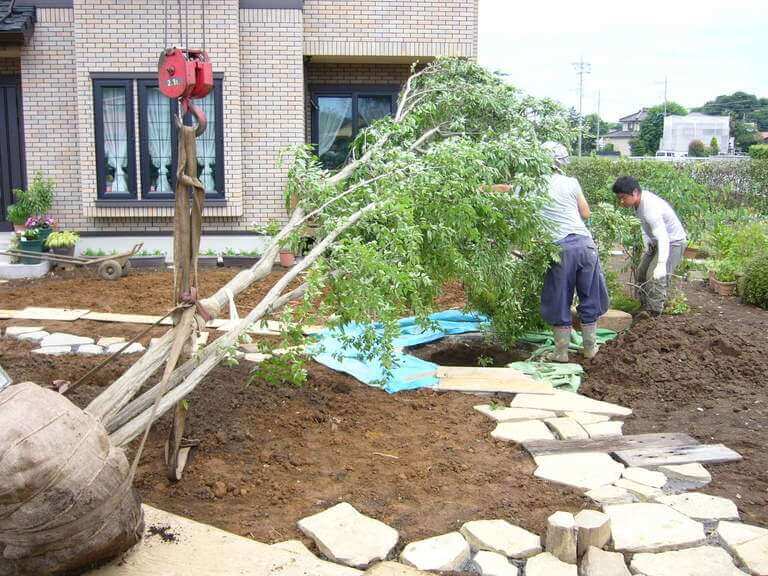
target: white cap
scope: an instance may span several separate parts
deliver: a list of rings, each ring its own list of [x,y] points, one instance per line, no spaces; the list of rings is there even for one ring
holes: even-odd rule
[[[570,154],[565,146],[560,143],[552,141],[543,143],[542,148],[549,152],[556,164],[561,165],[568,163]]]

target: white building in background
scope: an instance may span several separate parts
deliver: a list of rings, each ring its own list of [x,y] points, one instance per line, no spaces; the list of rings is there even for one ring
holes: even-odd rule
[[[708,147],[713,137],[717,139],[720,154],[727,154],[732,152],[733,146],[730,136],[730,116],[715,116],[698,113],[692,113],[685,116],[670,115],[664,118],[663,137],[659,151],[672,153],[676,156],[687,156],[690,143],[695,140],[699,140]]]

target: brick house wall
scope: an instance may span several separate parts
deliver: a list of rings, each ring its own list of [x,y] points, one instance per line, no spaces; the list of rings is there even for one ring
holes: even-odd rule
[[[283,197],[287,169],[278,167],[278,155],[284,147],[309,141],[309,84],[401,84],[409,74],[411,61],[445,55],[475,57],[477,40],[477,0],[419,0],[412,2],[363,0],[353,4],[331,0],[305,0],[304,10],[241,8],[239,0],[207,2],[207,47],[216,73],[223,78],[225,204],[206,207],[204,227],[207,232],[244,231],[252,224],[285,218]],[[39,170],[58,182],[53,212],[65,227],[85,232],[167,232],[171,229],[172,207],[138,202],[107,206],[97,200],[93,87],[93,76],[130,77],[154,73],[163,42],[163,0],[73,0],[73,8],[38,8],[35,33],[18,60],[0,58],[0,70],[21,66],[28,178]],[[190,45],[200,44],[200,3],[189,2]],[[170,40],[178,37],[175,3],[170,2]],[[136,138],[137,184],[140,189],[139,142]],[[139,137],[138,105],[134,124]],[[349,40],[341,46],[339,37]]]

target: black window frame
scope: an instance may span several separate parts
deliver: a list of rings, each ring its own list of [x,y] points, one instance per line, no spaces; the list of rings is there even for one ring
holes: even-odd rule
[[[147,89],[158,85],[155,75],[143,75],[135,76],[122,75],[118,77],[102,76],[92,78],[94,109],[97,172],[97,199],[101,201],[134,201],[138,203],[156,201],[172,201],[176,194],[154,193],[150,192],[150,161],[148,139]],[[106,194],[106,178],[102,98],[102,92],[105,87],[125,87],[127,95],[126,107],[127,123],[127,134],[129,139],[128,160],[129,164],[126,174],[129,179],[130,194]],[[206,200],[225,200],[224,124],[223,101],[223,77],[215,74],[214,81],[215,134],[214,132],[216,163],[215,183],[216,192],[206,191]],[[172,129],[172,167],[169,180],[174,191],[176,183],[175,175],[177,166],[177,131]],[[178,102],[173,100],[170,109],[170,122],[178,113]],[[141,190],[139,190],[137,175],[136,142],[137,136],[139,140],[138,173],[141,177]],[[192,115],[186,115],[185,124],[192,124]],[[137,112],[139,125],[136,132],[135,119]],[[134,84],[137,92],[137,97],[134,102]]]
[[[318,97],[350,97],[352,101],[352,139],[356,138],[360,130],[358,123],[358,98],[372,96],[389,96],[391,100],[391,114],[395,113],[397,105],[397,98],[401,89],[400,85],[309,85],[311,109],[311,116],[310,143],[317,154],[319,142],[318,136],[319,132]]]
[[[96,151],[95,149],[97,176],[97,198],[101,200],[134,200],[138,199],[135,147],[134,94],[133,90],[134,80],[123,78],[93,78],[94,120]],[[129,179],[129,192],[120,194],[112,193],[106,194],[106,178],[103,103],[103,92],[104,88],[124,88],[126,93],[126,135],[128,142],[127,150],[128,162],[126,173]]]

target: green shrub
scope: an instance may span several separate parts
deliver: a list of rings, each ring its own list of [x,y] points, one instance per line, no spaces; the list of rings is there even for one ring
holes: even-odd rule
[[[768,160],[768,144],[756,144],[749,147],[749,154],[752,159],[759,160]]]
[[[708,151],[704,143],[700,140],[693,140],[689,143],[688,150],[688,157],[705,157],[708,155]]]
[[[720,149],[719,144],[717,138],[713,136],[710,142],[709,151],[710,155],[717,155],[720,153]]]
[[[768,309],[768,254],[764,253],[755,258],[747,265],[741,287],[741,294],[744,302]]]

